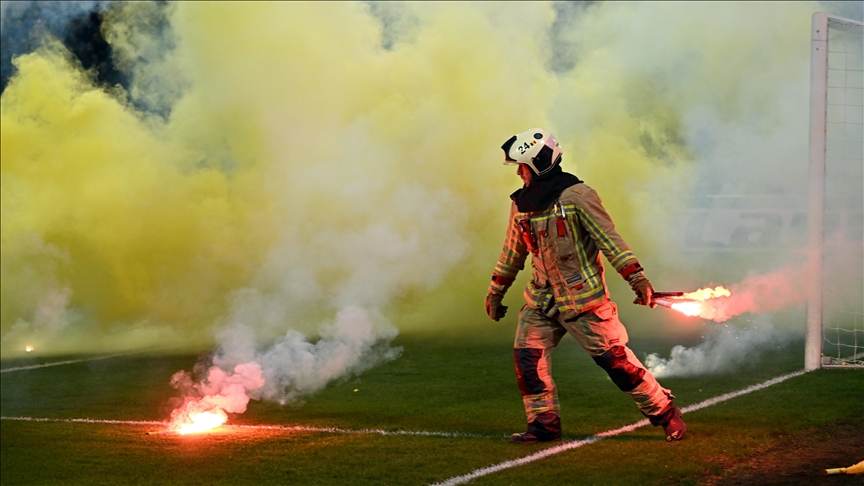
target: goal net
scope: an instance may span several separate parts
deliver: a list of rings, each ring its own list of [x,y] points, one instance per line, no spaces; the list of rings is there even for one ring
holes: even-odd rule
[[[808,221],[812,289],[807,307],[807,332],[805,369],[864,367],[864,38],[864,23],[815,12],[813,18],[811,43],[810,186]]]

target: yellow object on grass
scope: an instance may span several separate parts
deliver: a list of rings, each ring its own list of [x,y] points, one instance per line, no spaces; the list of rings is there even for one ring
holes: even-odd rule
[[[844,474],[860,474],[864,473],[864,461],[860,462],[847,468],[826,469],[825,472],[826,475]]]

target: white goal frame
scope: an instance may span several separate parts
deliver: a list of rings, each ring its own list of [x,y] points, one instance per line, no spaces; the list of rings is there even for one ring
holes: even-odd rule
[[[864,23],[818,12],[812,15],[811,46],[811,82],[809,151],[810,171],[809,206],[808,210],[809,262],[811,288],[808,297],[806,317],[805,368],[810,371],[820,368],[864,368],[864,343],[857,340],[857,313],[854,334],[855,346],[848,362],[837,363],[835,359],[823,356],[824,326],[824,263],[826,159],[827,141],[829,70],[829,29],[834,25],[864,31]]]

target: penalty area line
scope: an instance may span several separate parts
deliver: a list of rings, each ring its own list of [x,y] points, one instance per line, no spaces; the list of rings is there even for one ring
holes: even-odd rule
[[[619,428],[599,433],[584,439],[569,442],[553,447],[548,448],[530,455],[496,464],[478,469],[464,475],[457,476],[435,484],[431,486],[452,486],[466,483],[474,479],[500,471],[524,465],[568,450],[580,447],[599,441],[606,437],[610,437],[632,431],[650,423],[646,418],[635,423]],[[801,370],[765,381],[737,391],[728,393],[682,408],[682,414],[706,408],[731,399],[760,390],[804,374],[809,371]]]
[[[63,361],[32,365],[6,368],[0,369],[0,373],[34,369],[77,363],[100,360],[113,358],[130,354],[133,353],[121,353],[117,354],[114,354],[89,358]]]
[[[232,428],[270,430],[299,431],[317,432],[341,434],[364,434],[421,436],[454,438],[457,437],[482,438],[488,438],[491,436],[453,432],[420,431],[398,430],[394,430],[390,431],[381,429],[347,429],[322,427],[300,426],[268,425],[229,425],[228,428]]]
[[[0,420],[38,422],[71,423],[113,424],[126,425],[168,425],[167,422],[153,421],[141,421],[121,420],[101,419],[79,418],[66,418],[68,419],[58,418],[28,417],[19,416],[15,417],[0,416]]]
[[[420,436],[454,438],[489,438],[489,436],[452,432],[395,430],[391,431],[380,429],[346,429],[330,427],[324,427],[277,425],[224,425],[213,429],[241,429],[264,430],[295,432],[308,432],[342,434],[362,434]],[[120,425],[146,425],[167,427],[170,422],[162,421],[142,421],[78,418],[51,418],[18,416],[14,417],[0,416],[0,420],[36,422],[107,424]],[[164,434],[172,431],[165,430]]]

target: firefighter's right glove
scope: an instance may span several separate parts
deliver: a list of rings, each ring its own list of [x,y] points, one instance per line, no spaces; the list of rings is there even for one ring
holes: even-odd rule
[[[487,315],[493,320],[497,322],[504,317],[508,308],[507,306],[502,305],[503,295],[493,292],[489,292],[486,297],[485,304],[485,308]]]
[[[513,281],[513,279],[493,274],[486,298],[485,303],[485,309],[488,316],[496,322],[505,316],[508,307],[501,305],[503,298]]]

